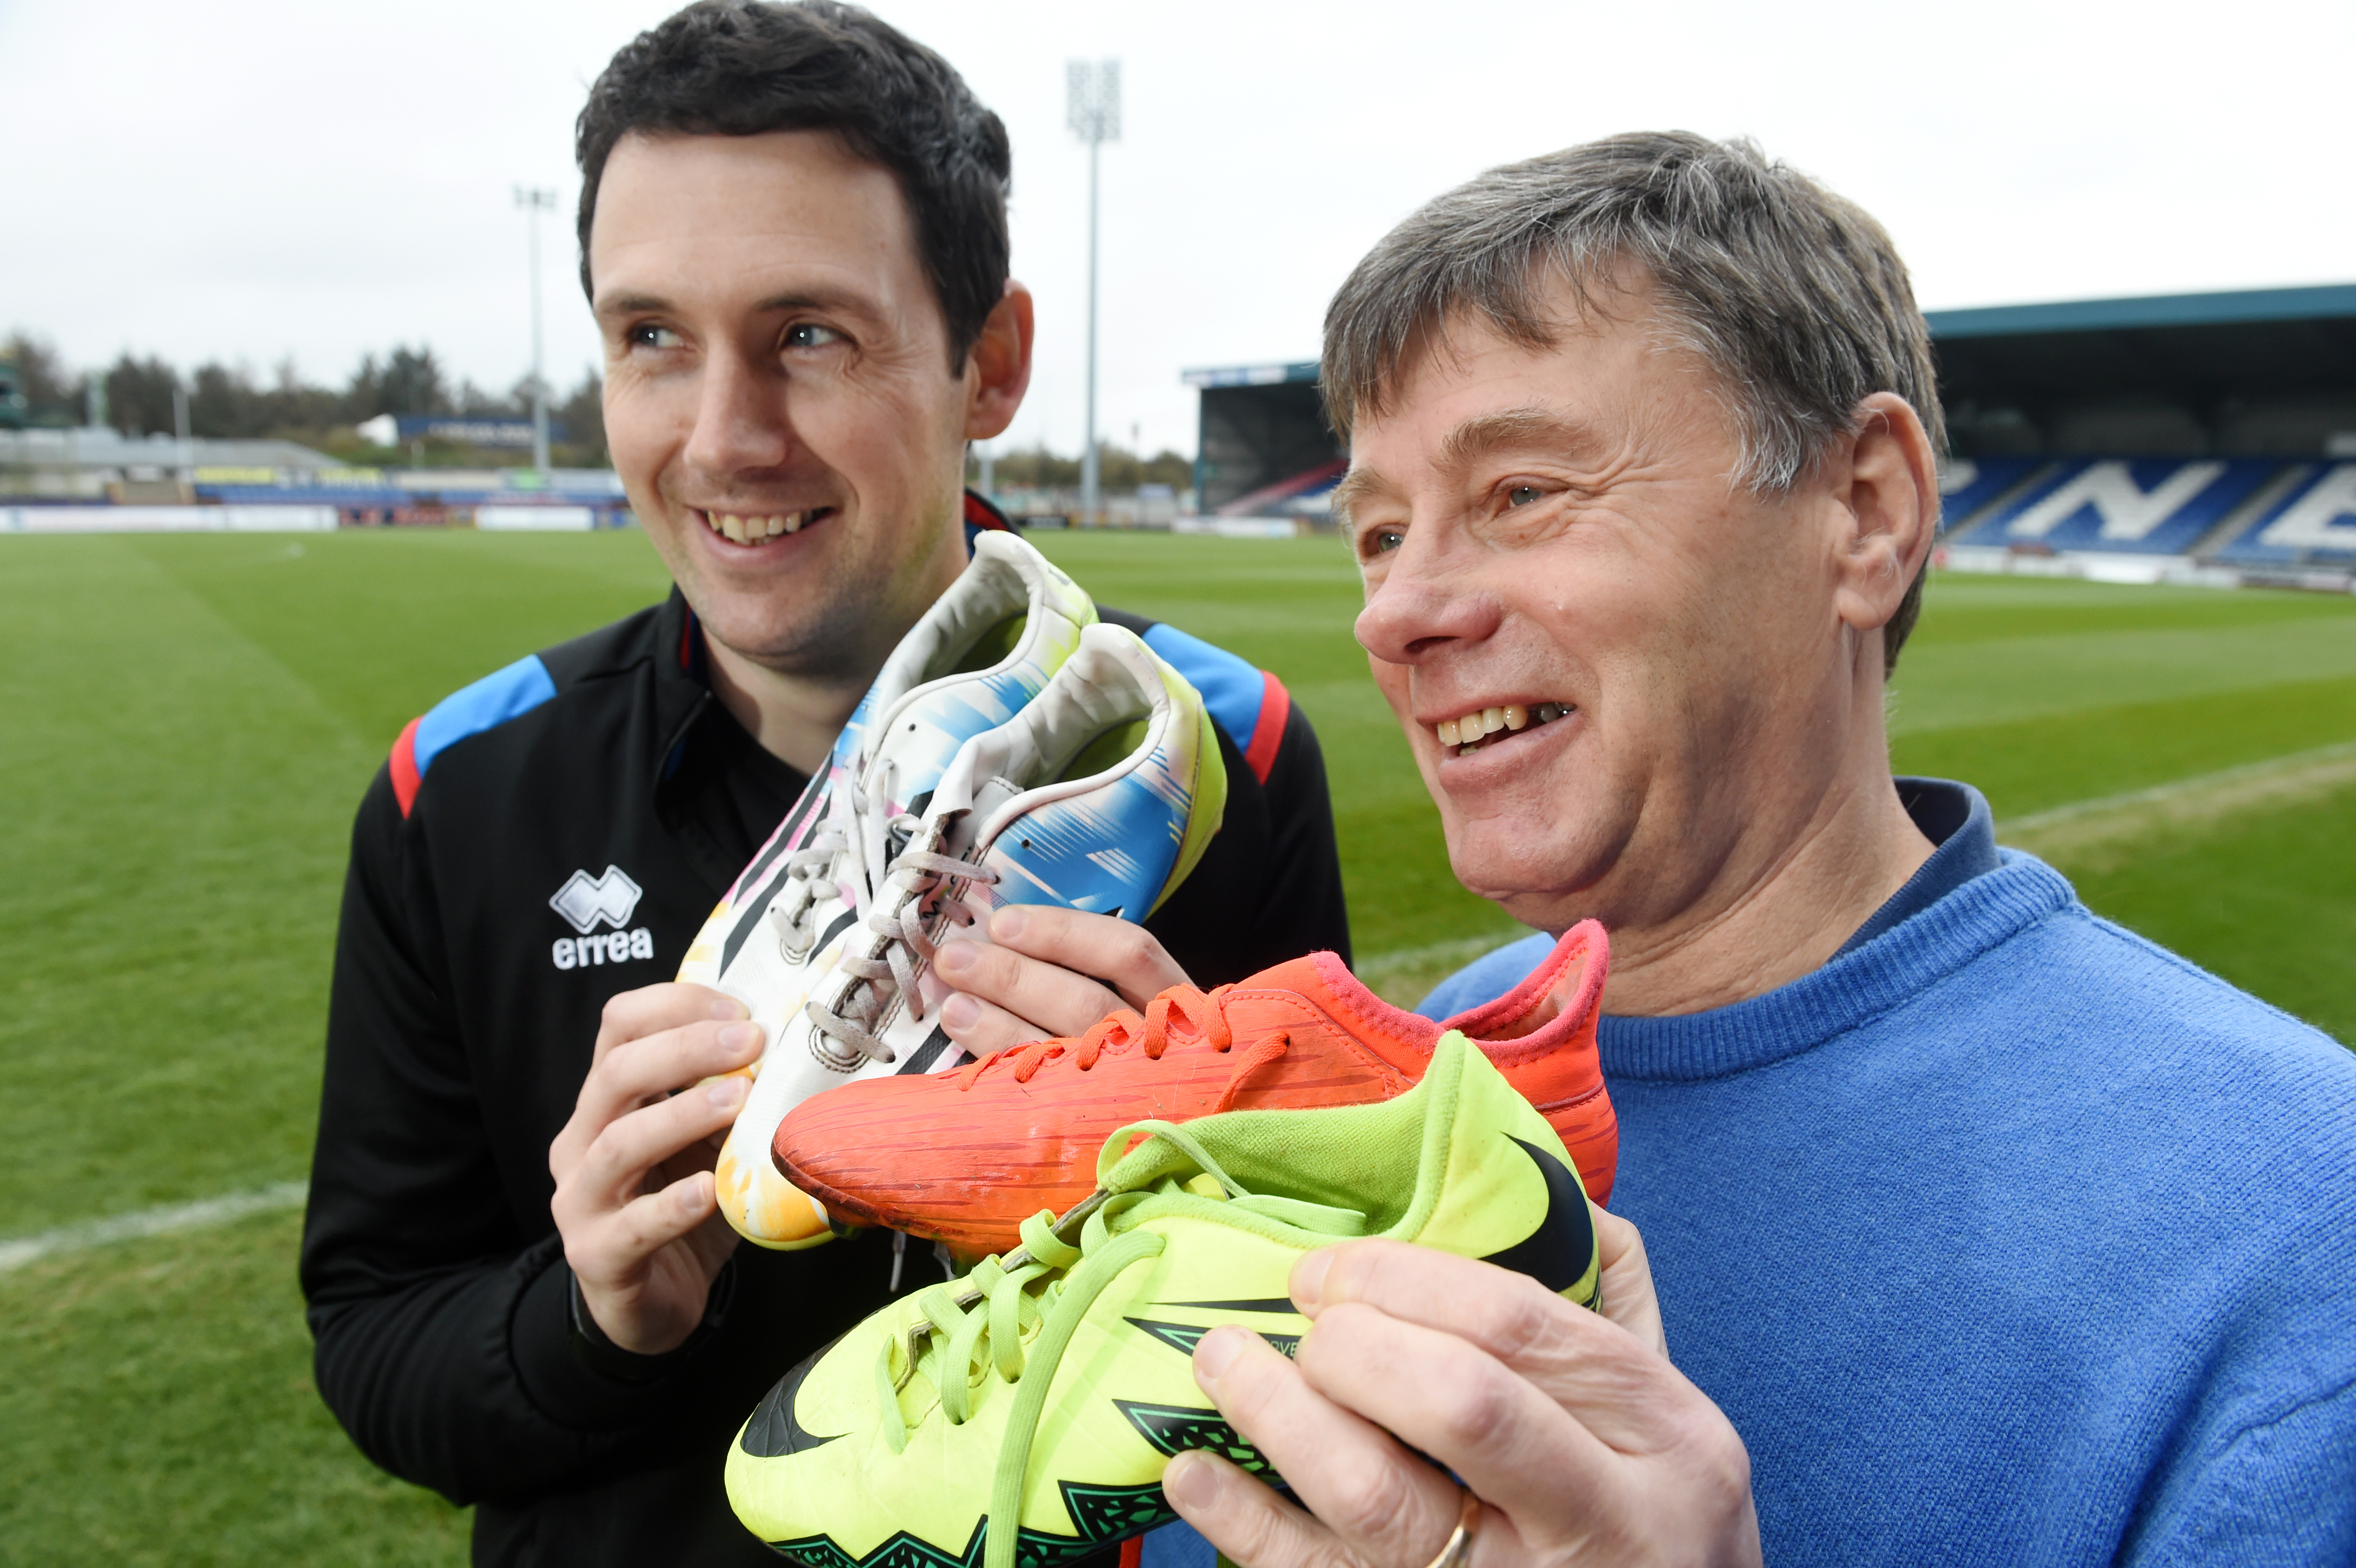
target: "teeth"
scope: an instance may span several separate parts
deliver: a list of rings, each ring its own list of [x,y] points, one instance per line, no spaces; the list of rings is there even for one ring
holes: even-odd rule
[[[1514,731],[1554,721],[1570,711],[1572,705],[1548,702],[1532,705],[1510,704],[1490,707],[1435,724],[1436,738],[1443,748],[1457,749],[1462,755],[1480,747],[1489,735],[1504,731]]]
[[[759,543],[776,537],[797,533],[815,517],[816,508],[773,516],[749,516],[708,512],[704,515],[712,529],[733,541],[742,544]]]

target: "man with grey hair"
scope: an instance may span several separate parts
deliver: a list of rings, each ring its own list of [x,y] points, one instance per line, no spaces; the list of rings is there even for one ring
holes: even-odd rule
[[[2356,1543],[2356,1059],[2329,1040],[2090,913],[2051,868],[1995,845],[1987,803],[1965,784],[1890,776],[1884,725],[1886,685],[1917,608],[1938,518],[1939,410],[1926,331],[1890,240],[1866,213],[1745,144],[1653,133],[1618,137],[1488,173],[1410,217],[1360,264],[1328,312],[1323,386],[1352,464],[1337,500],[1365,583],[1357,632],[1440,809],[1457,875],[1541,933],[1600,918],[1615,946],[1600,1048],[1622,1127],[1616,1209],[1643,1227],[1679,1358],[1670,1366],[1648,1298],[1599,1319],[1489,1265],[1370,1241],[1311,1254],[1291,1286],[1314,1325],[1291,1361],[1237,1328],[1204,1338],[1195,1376],[1311,1512],[1208,1453],[1174,1459],[1164,1489],[1203,1535],[1250,1568],[1452,1568],[1549,1561],[1783,1562],[2348,1562]],[[1440,1017],[1507,990],[1551,940],[1543,934],[1472,965],[1425,1002]]]

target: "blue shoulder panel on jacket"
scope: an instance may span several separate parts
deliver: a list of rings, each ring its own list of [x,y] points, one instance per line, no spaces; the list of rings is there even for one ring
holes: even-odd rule
[[[413,741],[414,773],[422,779],[437,752],[455,742],[522,715],[557,695],[554,681],[538,656],[529,656],[460,689],[437,704],[419,720]]]
[[[1156,623],[1142,636],[1150,648],[1181,673],[1199,691],[1213,719],[1239,750],[1249,750],[1254,741],[1266,688],[1262,671],[1243,659],[1164,623]]]

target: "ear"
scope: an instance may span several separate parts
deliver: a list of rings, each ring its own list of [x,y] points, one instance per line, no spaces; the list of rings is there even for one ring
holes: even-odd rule
[[[1910,404],[1894,393],[1879,392],[1859,403],[1844,480],[1837,487],[1843,534],[1836,542],[1836,612],[1847,626],[1860,634],[1880,630],[1895,616],[1907,588],[1921,571],[1934,541],[1940,512],[1935,457],[1922,422]]]
[[[1032,369],[1034,325],[1033,299],[1025,286],[1010,278],[999,304],[990,313],[969,355],[966,371],[968,385],[967,440],[987,440],[1001,434],[1011,423],[1026,391]]]

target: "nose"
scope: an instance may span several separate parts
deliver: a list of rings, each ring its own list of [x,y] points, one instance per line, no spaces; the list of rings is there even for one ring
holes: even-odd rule
[[[1379,580],[1369,586],[1366,603],[1355,624],[1355,640],[1376,659],[1397,665],[1420,665],[1443,652],[1461,649],[1494,635],[1502,618],[1502,603],[1494,592],[1451,571],[1419,534],[1411,531]]]
[[[765,368],[732,347],[724,346],[708,355],[701,373],[694,426],[683,453],[691,468],[721,479],[746,470],[774,469],[787,462],[795,443],[787,402],[787,380],[782,373]]]

